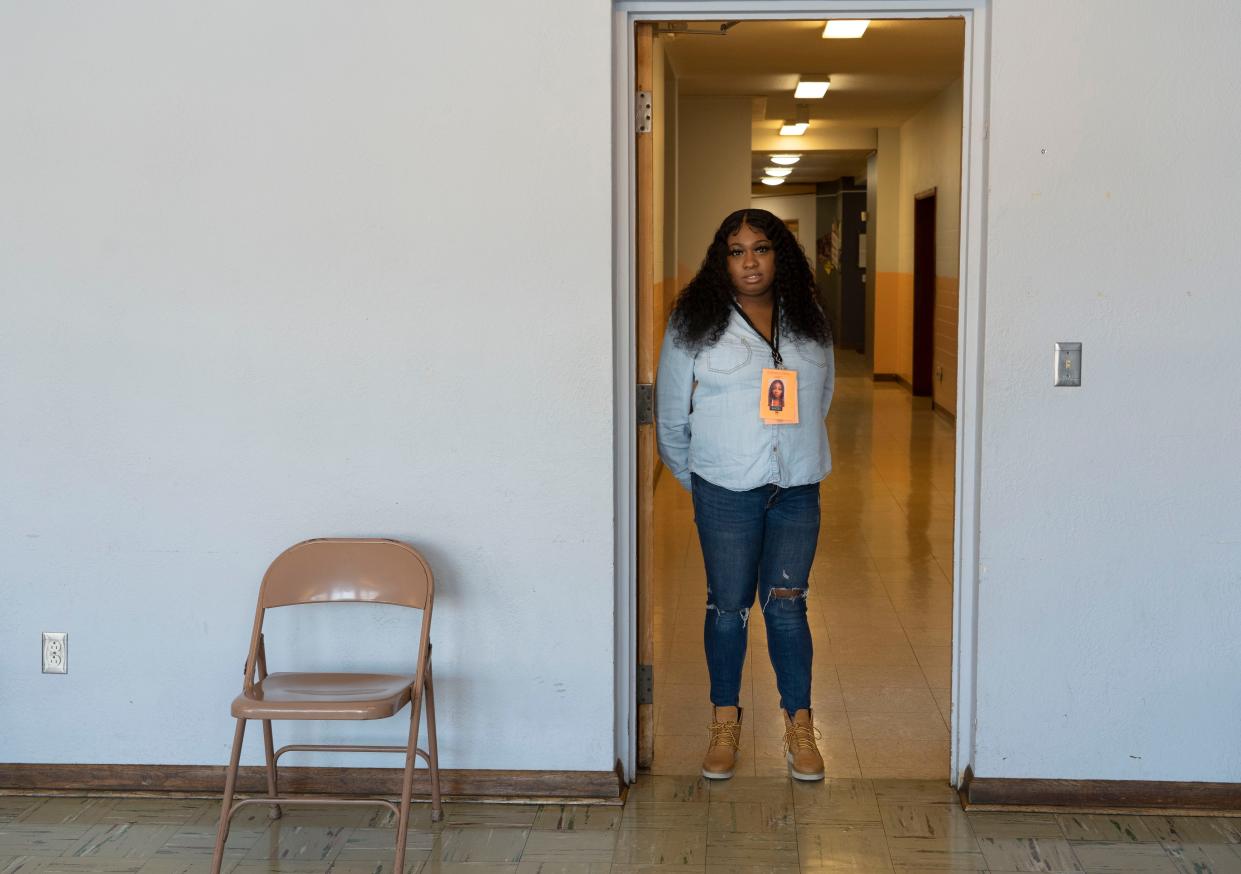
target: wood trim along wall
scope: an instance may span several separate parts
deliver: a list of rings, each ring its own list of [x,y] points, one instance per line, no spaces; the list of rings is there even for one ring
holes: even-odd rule
[[[872,379],[876,382],[896,382],[906,389],[912,394],[912,384],[906,378],[899,374],[889,373],[874,373]]]
[[[962,806],[970,810],[1001,810],[1024,811],[1069,810],[1084,812],[1128,812],[1233,813],[1241,815],[1241,783],[999,778],[977,778],[967,769],[960,791]]]
[[[93,792],[192,793],[218,795],[223,791],[225,767],[201,765],[23,764],[0,764],[0,793],[67,791]],[[580,799],[619,800],[624,787],[623,777],[617,771],[515,771],[442,769],[440,775],[442,792],[448,796],[524,798],[543,797]],[[402,768],[287,767],[280,767],[280,790],[291,794],[400,795]],[[266,779],[264,766],[243,766],[238,777],[239,793],[266,793]],[[430,788],[426,769],[415,770],[413,794],[429,794]]]

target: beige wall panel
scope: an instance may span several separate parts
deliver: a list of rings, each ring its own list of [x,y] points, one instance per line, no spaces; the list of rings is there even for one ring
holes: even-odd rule
[[[751,197],[751,100],[747,98],[725,97],[680,97],[677,125],[678,147],[678,269],[692,277],[697,269],[715,232],[723,218],[731,212],[749,206]]]
[[[877,374],[896,374],[899,370],[899,350],[900,346],[898,286],[901,188],[900,183],[901,161],[901,133],[899,128],[882,128],[877,131],[878,149],[874,158],[875,168],[874,193],[868,192],[868,206],[873,199],[874,214],[868,216],[868,234],[874,237],[875,262],[867,275],[874,274],[875,290],[874,297],[873,372]]]
[[[751,204],[754,208],[766,210],[785,220],[796,220],[798,229],[797,235],[813,271],[814,267],[813,255],[817,231],[816,194],[789,196],[752,197]]]
[[[958,285],[960,238],[960,179],[962,111],[960,79],[945,88],[901,127],[899,137],[899,177],[897,251],[898,287],[895,334],[898,344],[898,374],[912,382],[914,202],[916,195],[930,189],[936,190],[936,295],[933,368],[933,401],[955,415]]]

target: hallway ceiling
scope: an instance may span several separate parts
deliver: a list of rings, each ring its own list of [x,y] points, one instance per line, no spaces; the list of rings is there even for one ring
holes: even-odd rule
[[[742,21],[731,26],[725,36],[682,34],[662,35],[682,96],[744,96],[754,98],[754,139],[779,129],[781,119],[795,117],[798,108],[807,111],[813,128],[874,128],[899,126],[962,73],[964,42],[963,19],[931,20],[873,20],[861,39],[822,39],[824,21]],[[792,181],[801,183],[827,181],[846,175],[864,176],[866,153],[855,150],[807,150],[798,148],[799,137],[786,137],[788,151],[804,154]],[[792,93],[801,74],[829,74],[832,86],[823,99],[794,101]],[[765,150],[751,158],[756,182],[767,163]],[[721,22],[690,22],[691,29],[719,31]]]

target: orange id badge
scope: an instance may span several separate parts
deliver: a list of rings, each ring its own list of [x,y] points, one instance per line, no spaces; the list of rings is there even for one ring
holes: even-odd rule
[[[759,404],[760,419],[766,424],[798,424],[798,404],[797,371],[764,368],[761,377]]]

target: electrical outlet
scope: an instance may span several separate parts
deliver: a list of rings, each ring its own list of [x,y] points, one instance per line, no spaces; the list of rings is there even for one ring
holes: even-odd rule
[[[67,673],[67,633],[61,632],[43,632],[42,637],[42,673],[54,673],[63,674]]]

